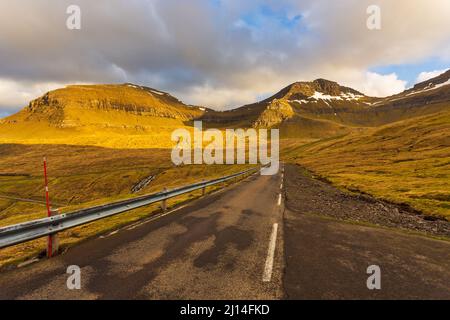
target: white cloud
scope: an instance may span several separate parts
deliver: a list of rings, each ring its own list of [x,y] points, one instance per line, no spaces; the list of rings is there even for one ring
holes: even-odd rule
[[[394,75],[381,75],[365,72],[377,66],[415,63],[433,57],[437,59],[450,59],[450,33],[442,31],[450,29],[450,0],[403,0],[376,0],[382,11],[382,29],[373,32],[366,28],[366,9],[374,0],[319,1],[315,0],[282,0],[264,2],[276,15],[264,14],[255,21],[250,18],[256,13],[261,15],[261,0],[238,1],[191,0],[188,6],[180,7],[180,0],[125,1],[121,0],[76,0],[82,11],[82,30],[70,31],[65,27],[66,9],[73,0],[1,0],[0,7],[0,78],[7,79],[0,83],[0,110],[21,106],[42,93],[40,89],[50,84],[132,82],[143,84],[174,94],[190,104],[201,104],[222,108],[253,101],[264,92],[270,91],[274,93],[291,82],[322,77],[352,86],[367,94],[380,96],[401,91],[405,83]],[[287,27],[289,19],[301,14],[298,23]]]
[[[446,71],[445,69],[441,70],[437,70],[426,72],[421,72],[418,76],[416,80],[416,83],[419,83],[430,79],[438,76]]]
[[[0,110],[3,110],[5,112],[10,112],[17,111],[21,108],[27,105],[32,100],[44,94],[49,91],[59,88],[64,87],[64,84],[60,83],[50,82],[35,83],[25,82],[17,82],[12,80],[0,78]]]
[[[384,75],[379,74],[371,72],[367,72],[359,84],[357,83],[354,84],[354,88],[360,91],[369,96],[378,97],[383,97],[399,93],[405,90],[406,88],[407,81],[400,80],[395,73]]]
[[[223,110],[241,106],[247,104],[251,103],[256,102],[258,94],[255,94],[255,90],[247,90],[243,89],[241,90],[235,89],[219,88],[215,88],[208,85],[204,85],[206,86],[196,87],[191,89],[187,95],[186,99],[196,102],[196,105],[205,106],[210,107],[217,110]],[[183,95],[180,96],[183,98]]]

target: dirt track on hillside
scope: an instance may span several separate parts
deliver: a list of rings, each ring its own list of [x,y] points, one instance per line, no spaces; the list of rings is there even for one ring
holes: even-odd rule
[[[360,195],[343,192],[328,183],[313,179],[308,176],[307,172],[300,167],[295,165],[286,165],[285,183],[286,185],[286,205],[288,209],[301,213],[310,213],[328,216],[339,219],[368,223],[387,227],[391,227],[415,231],[424,232],[431,235],[450,237],[450,222],[432,217],[426,216],[405,206],[390,203],[378,200],[367,195]]]

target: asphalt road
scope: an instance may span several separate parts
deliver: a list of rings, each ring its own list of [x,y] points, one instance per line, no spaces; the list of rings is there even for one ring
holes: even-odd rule
[[[266,266],[274,223],[282,225],[282,205],[278,205],[280,190],[281,176],[253,176],[214,195],[208,196],[154,221],[149,220],[101,238],[91,240],[74,247],[65,254],[48,261],[44,261],[0,275],[0,299],[228,299],[276,299],[282,297],[282,229],[278,229],[273,254],[272,272],[268,272],[271,262]],[[68,276],[65,271],[70,264],[81,267],[81,290],[68,290],[66,283]],[[263,280],[269,273],[270,281]]]
[[[366,196],[356,195],[341,191],[324,182],[310,178],[308,173],[293,165],[286,165],[284,227],[285,258],[286,264],[284,278],[285,297],[289,299],[450,299],[450,241],[442,241],[419,235],[425,233],[437,236],[447,235],[450,223],[446,221],[431,221],[406,208]],[[379,266],[381,290],[368,290],[367,283],[369,266]]]
[[[302,191],[286,188],[289,178],[280,173],[274,176],[253,176],[216,194],[210,195],[157,219],[149,219],[101,237],[87,241],[71,249],[64,255],[0,274],[0,299],[284,299],[388,299],[429,298],[450,299],[450,243],[394,230],[357,225],[302,211],[302,205],[297,205],[295,210],[285,208],[284,198],[279,194]],[[381,290],[369,290],[366,286],[368,265],[379,265],[381,273]],[[70,264],[81,267],[81,290],[68,290],[66,283],[69,275],[65,272]],[[307,199],[301,199],[308,208],[314,208],[314,203]]]
[[[286,210],[285,217],[286,272],[284,276],[284,286],[287,299],[388,299],[392,300],[403,299],[450,299],[450,243],[383,229],[349,224],[313,215],[307,215]],[[366,271],[371,264],[380,267],[380,290],[366,288],[369,275]]]

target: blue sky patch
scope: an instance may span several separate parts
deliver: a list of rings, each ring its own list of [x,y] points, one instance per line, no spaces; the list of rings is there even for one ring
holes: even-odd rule
[[[370,69],[369,71],[374,72],[385,75],[386,74],[396,73],[399,79],[407,81],[407,87],[410,87],[414,85],[418,76],[422,72],[429,72],[437,70],[446,70],[450,68],[450,63],[437,58],[429,58],[429,59],[413,64],[408,64],[388,65],[375,67]]]

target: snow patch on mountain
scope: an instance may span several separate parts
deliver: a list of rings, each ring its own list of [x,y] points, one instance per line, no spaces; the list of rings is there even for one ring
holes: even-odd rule
[[[448,79],[448,80],[442,83],[434,85],[431,81],[425,88],[424,88],[420,90],[414,91],[407,94],[407,96],[414,95],[419,93],[428,91],[435,90],[444,86],[449,85],[450,85],[450,79]]]
[[[308,103],[311,101],[305,100],[301,99],[303,100],[288,100],[291,102],[296,102],[300,104]]]
[[[310,103],[312,102],[314,103],[320,100],[324,101],[327,105],[329,105],[327,101],[335,100],[344,101],[350,101],[359,100],[359,99],[364,97],[363,95],[359,95],[351,93],[342,93],[338,96],[334,96],[322,93],[322,92],[315,91],[313,95],[305,99],[297,100],[299,99],[289,100],[292,102],[296,102],[300,104]]]
[[[164,95],[165,93],[153,90],[149,90],[153,93],[159,95]]]

